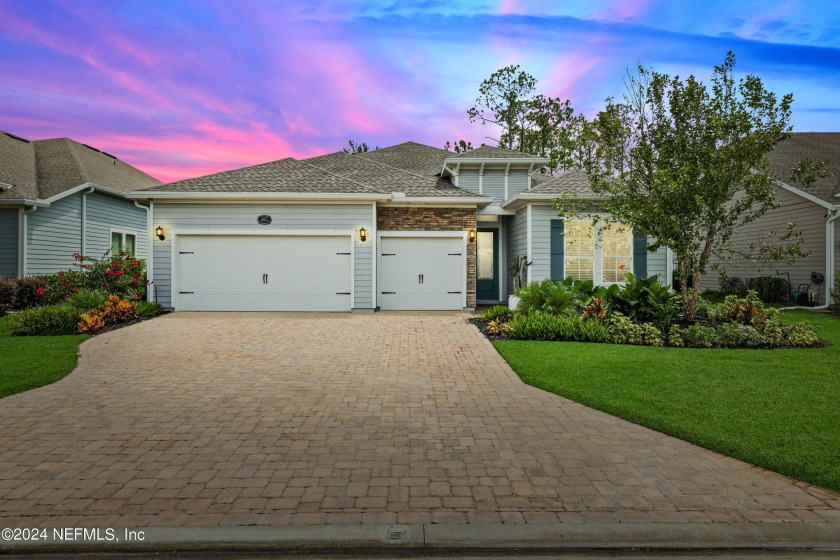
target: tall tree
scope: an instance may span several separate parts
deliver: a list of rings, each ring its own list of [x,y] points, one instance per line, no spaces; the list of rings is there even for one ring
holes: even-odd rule
[[[366,142],[357,142],[352,139],[348,141],[348,147],[342,148],[343,152],[351,154],[367,152],[371,150]],[[372,150],[377,150],[381,148],[379,146],[375,146]]]
[[[648,247],[651,251],[665,245],[674,251],[677,262],[677,272],[686,318],[693,321],[699,290],[688,288],[690,278],[696,288],[714,256],[723,257],[738,226],[755,221],[778,204],[769,167],[768,155],[777,144],[789,135],[792,93],[779,98],[765,87],[760,78],[752,75],[737,80],[734,76],[735,56],[729,51],[722,65],[714,67],[710,87],[691,76],[684,80],[641,67],[636,74],[628,74],[623,104],[608,100],[607,107],[594,121],[597,147],[589,164],[593,191],[607,197],[603,206],[614,218],[648,233],[655,241]],[[557,201],[557,206],[564,209],[563,201]]]
[[[509,149],[523,145],[527,114],[530,107],[530,100],[536,84],[536,78],[519,69],[519,65],[510,65],[495,72],[479,86],[479,95],[474,106],[468,110],[469,122],[492,123],[501,127],[502,133],[498,140],[499,146]]]
[[[463,139],[460,139],[451,143],[447,140],[444,145],[443,148],[448,151],[453,151],[456,153],[462,153],[473,149],[472,143]]]

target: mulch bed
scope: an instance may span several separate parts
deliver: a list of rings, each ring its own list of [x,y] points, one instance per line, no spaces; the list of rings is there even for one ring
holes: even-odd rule
[[[492,342],[503,340],[507,339],[503,336],[490,333],[488,327],[488,321],[485,320],[479,317],[475,317],[468,319],[468,322],[476,326],[482,333],[487,338]]]

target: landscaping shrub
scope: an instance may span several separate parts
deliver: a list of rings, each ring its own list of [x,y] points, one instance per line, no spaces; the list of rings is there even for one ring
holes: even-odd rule
[[[620,312],[634,322],[655,321],[662,329],[667,330],[679,311],[683,306],[679,295],[668,287],[660,284],[657,277],[642,278],[627,273],[625,285],[618,292],[610,296],[610,304],[613,310]]]
[[[66,303],[75,308],[81,313],[89,311],[103,304],[106,300],[106,294],[98,291],[78,291],[68,298]]]
[[[608,342],[609,334],[609,325],[603,321],[595,319],[581,321],[577,329],[578,331],[576,340],[583,342],[598,343]]]
[[[43,277],[47,283],[47,296],[50,302],[56,303],[64,301],[80,290],[98,291],[134,301],[144,300],[147,283],[145,262],[124,252],[116,255],[105,254],[102,258],[87,257],[79,254],[73,255],[80,269],[63,271]]]
[[[836,272],[834,276],[834,284],[831,290],[832,305],[832,309],[836,312],[840,312],[840,272]]]
[[[13,307],[18,289],[17,283],[13,280],[4,278],[0,278],[0,316]]]
[[[46,297],[47,283],[42,277],[29,276],[13,280],[17,285],[17,292],[15,302],[15,307],[19,309],[26,309],[33,306],[40,305],[46,302]]]
[[[675,347],[681,347],[686,346],[683,337],[683,329],[678,325],[674,325],[668,333],[667,338],[667,342],[668,346]]]
[[[137,317],[153,317],[159,314],[161,308],[159,304],[155,302],[143,301],[137,301],[135,308],[135,313]],[[496,307],[502,307],[501,305]]]
[[[754,348],[770,346],[770,341],[761,335],[754,327],[736,322],[730,322],[718,326],[715,330],[715,342],[718,346],[726,348],[736,348],[741,347]]]
[[[516,314],[530,314],[534,312],[540,312],[558,315],[562,314],[567,315],[576,314],[579,301],[574,291],[563,283],[555,282],[550,279],[546,279],[541,282],[534,282],[519,290],[516,295],[521,299],[516,309]]]
[[[49,306],[31,307],[12,315],[9,319],[13,336],[33,336],[40,335],[44,336],[77,334],[78,311],[71,306],[65,304]]]
[[[783,323],[782,329],[785,343],[790,346],[795,347],[807,347],[815,345],[819,342],[814,326],[807,322],[799,322],[797,323]]]
[[[609,311],[609,305],[605,300],[605,298],[592,298],[591,302],[583,307],[581,312],[581,316],[584,320],[599,319],[605,319]]]
[[[724,296],[729,295],[733,295],[741,297],[745,296],[748,288],[745,281],[738,277],[731,277],[721,270],[719,280],[721,292]]]
[[[583,324],[580,318],[574,315],[570,316],[563,316],[542,312],[534,312],[526,315],[518,313],[506,326],[509,338],[516,340],[570,341],[581,340]],[[600,330],[594,326],[588,329],[586,335],[597,342]]]
[[[614,312],[609,321],[609,328],[607,342],[618,344],[645,345],[652,346],[663,346],[663,337],[661,332],[655,325],[648,323],[638,324],[634,323],[627,317],[619,312]]]
[[[127,322],[133,320],[136,316],[136,303],[119,297],[115,295],[111,295],[99,306],[81,315],[77,324],[80,333],[94,333],[103,328],[110,325]]]
[[[759,298],[764,302],[771,303],[785,304],[789,302],[790,296],[790,287],[786,278],[779,276],[761,276],[753,279],[754,290],[758,293]]]
[[[685,347],[694,348],[711,348],[715,342],[716,336],[715,328],[698,325],[693,325],[682,330],[680,334]]]
[[[481,316],[481,318],[488,322],[498,320],[506,321],[511,317],[512,313],[510,309],[506,306],[502,305],[496,305],[491,308],[485,311]]]

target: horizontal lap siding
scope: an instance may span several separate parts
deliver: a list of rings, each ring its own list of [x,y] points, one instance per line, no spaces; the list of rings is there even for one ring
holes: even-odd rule
[[[648,252],[647,259],[647,274],[648,276],[656,275],[659,279],[660,284],[665,285],[670,285],[670,280],[667,276],[667,247],[660,247],[656,252]],[[648,238],[648,244],[652,243],[652,238]]]
[[[0,277],[13,278],[17,276],[19,263],[18,259],[19,247],[19,208],[0,208]]]
[[[176,230],[204,229],[209,230],[252,230],[256,233],[289,230],[324,229],[354,231],[363,226],[368,230],[368,241],[362,244],[354,234],[354,307],[368,309],[373,308],[372,295],[372,245],[371,238],[375,225],[371,223],[374,214],[370,204],[331,205],[327,204],[177,204],[155,203],[154,210],[153,227],[162,226],[167,233]],[[163,307],[171,307],[172,264],[171,259],[171,235],[167,235],[164,241],[155,241],[153,245],[154,257],[154,283],[157,300]],[[264,226],[257,225],[257,217],[264,214],[272,216],[272,224]]]
[[[549,205],[532,205],[531,242],[531,254],[528,258],[532,261],[531,270],[531,281],[539,281],[551,277],[551,251],[550,240],[551,220],[560,219],[555,209]]]
[[[462,169],[458,177],[458,187],[475,193],[479,193],[479,169]]]
[[[776,271],[789,272],[794,291],[799,284],[809,284],[812,271],[825,272],[825,222],[823,218],[827,209],[779,187],[776,194],[781,204],[779,208],[772,210],[756,221],[741,227],[733,238],[733,247],[742,251],[746,250],[750,242],[758,242],[760,234],[765,234],[772,230],[783,232],[788,222],[796,222],[796,229],[803,231],[803,248],[810,252],[809,256],[797,258],[795,263],[791,265],[783,262],[773,264],[768,267],[760,268],[757,264],[739,259],[721,264],[730,277],[735,276],[745,278],[769,275],[775,277]],[[710,265],[707,273],[701,280],[702,289],[720,290],[719,276]],[[826,285],[822,285],[821,303],[825,303]]]
[[[136,257],[146,259],[148,255],[148,245],[147,218],[146,211],[136,207],[131,201],[95,192],[87,195],[86,202],[86,246],[85,251],[89,256],[100,257],[110,250],[110,233],[112,228],[129,233],[134,233],[136,237],[137,251]]]
[[[515,215],[508,218],[508,223],[506,228],[507,256],[506,270],[504,272],[506,280],[507,294],[513,294],[513,280],[508,270],[516,256],[525,257],[527,252],[527,208],[522,208],[517,211]]]
[[[505,177],[503,169],[491,169],[485,168],[482,180],[482,195],[494,198],[496,203],[500,203],[505,201]]]
[[[528,189],[528,170],[524,169],[511,169],[509,173],[508,182],[508,198],[511,198],[516,195],[519,194]]]
[[[26,274],[46,274],[69,269],[74,263],[73,254],[81,251],[81,193],[76,193],[54,202],[48,207],[42,207],[27,215],[27,243]]]

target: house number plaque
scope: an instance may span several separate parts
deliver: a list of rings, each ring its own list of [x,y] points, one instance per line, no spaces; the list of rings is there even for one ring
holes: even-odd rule
[[[259,225],[268,225],[272,223],[272,219],[271,216],[267,215],[260,215],[257,220]]]

